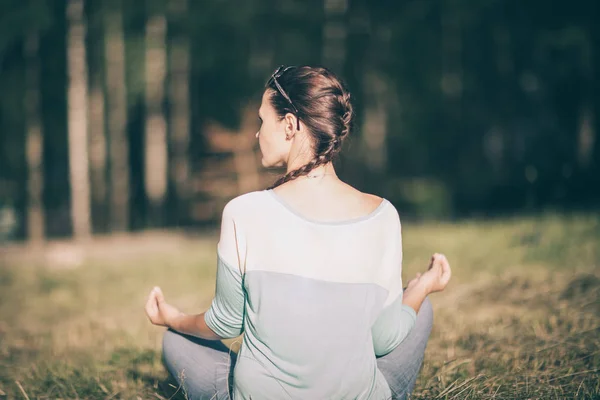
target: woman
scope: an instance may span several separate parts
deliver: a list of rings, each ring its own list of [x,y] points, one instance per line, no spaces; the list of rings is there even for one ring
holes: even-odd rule
[[[300,67],[279,67],[268,81],[259,111],[261,127],[257,133],[264,167],[287,166],[287,173],[269,189],[245,194],[230,201],[224,209],[218,246],[216,294],[208,311],[197,315],[186,315],[167,303],[158,286],[151,291],[146,307],[147,315],[153,324],[168,327],[163,340],[163,356],[166,367],[192,399],[372,399],[406,398],[414,386],[432,325],[432,309],[426,295],[444,289],[450,278],[450,267],[444,256],[435,254],[427,271],[409,282],[406,289],[402,289],[401,271],[402,255],[400,220],[397,211],[389,201],[357,190],[341,181],[336,174],[332,162],[352,128],[353,110],[348,91],[330,71],[322,68]],[[232,354],[218,339],[238,337],[242,332],[244,336],[239,355]]]

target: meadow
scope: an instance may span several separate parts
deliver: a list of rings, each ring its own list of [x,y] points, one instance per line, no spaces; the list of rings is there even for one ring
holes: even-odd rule
[[[433,252],[445,252],[453,267],[453,278],[446,291],[430,296],[434,307],[434,326],[427,349],[424,365],[412,399],[600,399],[600,216],[594,214],[546,215],[489,221],[476,220],[451,223],[403,224],[404,263],[403,276],[405,283],[424,267]],[[51,399],[63,398],[148,399],[182,398],[184,394],[170,383],[161,364],[160,345],[164,329],[150,325],[142,309],[148,293],[154,285],[161,285],[167,300],[189,314],[206,310],[214,294],[216,233],[192,234],[177,232],[148,232],[138,234],[101,237],[82,245],[56,240],[39,249],[16,244],[0,248],[0,398]]]

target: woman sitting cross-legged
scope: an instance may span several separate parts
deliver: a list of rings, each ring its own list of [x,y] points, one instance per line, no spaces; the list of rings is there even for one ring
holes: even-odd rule
[[[245,194],[230,201],[223,211],[217,254],[216,294],[209,309],[203,314],[187,315],[166,302],[159,287],[152,289],[146,307],[146,313],[153,324],[168,327],[163,340],[163,362],[190,399],[311,399],[405,399],[413,389],[424,355],[433,320],[432,307],[426,295],[444,289],[451,276],[450,266],[444,255],[434,254],[427,270],[402,287],[402,263],[401,225],[397,209],[385,199],[358,191],[337,178],[332,161],[351,131],[353,111],[349,92],[335,75],[323,68],[289,67],[277,69],[267,83],[258,114],[262,124],[257,135],[265,167],[285,166],[288,172],[269,189]],[[243,334],[243,341],[238,354],[229,351],[219,340]]]

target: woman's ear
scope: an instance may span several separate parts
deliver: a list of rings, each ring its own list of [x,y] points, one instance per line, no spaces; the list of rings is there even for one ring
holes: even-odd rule
[[[296,131],[297,122],[296,119],[297,117],[291,113],[287,113],[284,118],[285,122],[285,127],[286,139],[291,139],[294,135]]]

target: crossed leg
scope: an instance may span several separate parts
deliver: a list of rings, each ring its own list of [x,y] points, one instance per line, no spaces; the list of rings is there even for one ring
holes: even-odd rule
[[[379,369],[386,379],[392,391],[393,399],[402,400],[407,399],[414,388],[419,371],[423,361],[425,350],[433,324],[433,311],[431,303],[427,297],[418,311],[415,325],[405,339],[391,352],[384,356],[377,358],[377,364]]]
[[[220,341],[211,341],[181,334],[168,329],[163,338],[163,361],[168,371],[175,379],[190,400],[230,400],[230,396],[233,368],[237,356]],[[432,328],[433,318],[433,312],[430,300],[426,298],[419,311],[415,325],[409,334],[398,347],[388,354],[377,359],[377,365],[390,386],[393,394],[393,399],[402,400],[407,399],[414,387],[422,363],[427,342]]]
[[[230,400],[230,392],[231,376],[236,359],[236,354],[228,349],[222,342],[203,339],[178,333],[167,329],[163,338],[163,361],[168,371],[177,382],[190,400]]]

